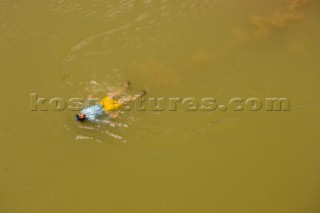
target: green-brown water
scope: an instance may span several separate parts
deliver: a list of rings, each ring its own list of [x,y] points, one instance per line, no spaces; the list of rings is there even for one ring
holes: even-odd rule
[[[302,0],[257,1],[247,0],[187,0],[183,1],[149,0],[92,1],[58,0],[37,1],[0,0],[0,81],[2,118],[0,122],[0,213],[56,213],[143,212],[258,213],[318,213],[320,194],[320,136],[319,83],[320,53],[320,1]],[[286,97],[290,99],[291,106],[290,111],[222,111],[218,109],[212,112],[179,110],[158,112],[150,111],[129,111],[120,116],[116,127],[84,125],[76,124],[73,111],[30,111],[30,93],[37,93],[38,97],[55,98],[85,97],[91,93],[119,87],[125,80],[131,80],[133,93],[146,88],[149,97],[192,97],[198,99],[205,97],[216,97],[218,104],[227,104],[228,100],[236,97],[249,98]]]

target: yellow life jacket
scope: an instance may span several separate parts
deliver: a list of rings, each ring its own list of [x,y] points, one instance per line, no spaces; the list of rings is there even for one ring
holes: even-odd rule
[[[104,110],[108,112],[109,111],[114,111],[120,109],[120,107],[123,105],[119,103],[115,100],[107,96],[103,98],[102,101],[99,102],[100,104],[104,109]]]

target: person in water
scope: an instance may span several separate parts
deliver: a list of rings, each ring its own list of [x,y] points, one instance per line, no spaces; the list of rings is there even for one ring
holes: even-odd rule
[[[97,122],[101,121],[100,119],[104,117],[111,118],[116,118],[118,115],[119,109],[126,104],[137,99],[139,97],[143,97],[146,93],[145,89],[142,92],[131,97],[126,97],[116,100],[115,97],[122,95],[128,90],[130,86],[130,82],[128,81],[123,88],[117,91],[108,93],[101,101],[92,106],[85,108],[81,110],[80,114],[77,114],[76,117],[77,121],[83,122],[84,121]],[[93,99],[90,95],[88,99]]]

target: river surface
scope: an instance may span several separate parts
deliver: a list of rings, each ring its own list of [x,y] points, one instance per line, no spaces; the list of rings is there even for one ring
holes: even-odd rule
[[[320,39],[320,0],[175,0],[91,0],[0,0],[0,96],[2,101],[0,127],[0,213],[7,213],[125,213],[161,213],[165,212],[180,213],[316,213],[320,212],[320,108]],[[62,111],[47,103],[54,98],[64,99],[69,106],[69,98],[84,98],[93,93],[102,98],[106,92],[120,88],[128,79],[131,83],[130,95],[138,93],[144,88],[147,92],[144,103],[149,103],[145,110],[138,109],[137,102],[129,105],[133,110],[122,112],[117,119],[105,125],[75,122],[75,111],[67,107]],[[215,98],[216,110],[193,109],[187,102],[177,102],[177,110],[172,110],[168,104],[170,98],[187,99],[202,103],[203,98]],[[267,98],[284,98],[285,102],[280,110],[269,110]],[[163,98],[166,105],[163,111],[150,106],[153,98]],[[48,99],[44,104],[33,102],[40,98]],[[244,102],[233,102],[242,98]]]

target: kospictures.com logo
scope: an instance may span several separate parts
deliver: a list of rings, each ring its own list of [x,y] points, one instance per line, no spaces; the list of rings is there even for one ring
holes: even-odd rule
[[[121,108],[122,111],[129,111],[133,110],[140,111],[176,111],[180,110],[189,111],[241,111],[262,111],[260,110],[269,111],[290,111],[290,100],[285,97],[277,97],[255,98],[257,97],[243,98],[239,97],[231,98],[225,103],[221,103],[214,98],[210,97],[199,98],[185,97],[183,98],[179,97],[165,98],[159,97],[137,98],[133,103],[128,104]],[[51,98],[38,97],[37,93],[30,93],[30,110],[33,111],[64,111],[62,110],[78,111],[86,107],[97,104],[102,100],[99,98],[92,98],[88,99],[73,97],[74,98],[65,99],[57,97]]]

